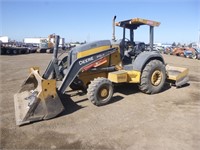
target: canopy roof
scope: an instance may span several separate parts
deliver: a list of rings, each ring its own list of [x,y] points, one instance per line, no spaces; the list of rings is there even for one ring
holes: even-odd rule
[[[150,20],[138,18],[134,18],[134,19],[127,20],[118,22],[115,23],[116,26],[123,27],[130,29],[138,29],[136,28],[142,25],[157,26],[161,25],[160,24],[160,22]]]

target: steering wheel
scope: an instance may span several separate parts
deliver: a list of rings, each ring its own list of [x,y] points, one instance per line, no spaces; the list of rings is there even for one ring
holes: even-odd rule
[[[126,50],[128,50],[131,43],[129,39],[127,38],[125,38],[124,41],[124,46]]]

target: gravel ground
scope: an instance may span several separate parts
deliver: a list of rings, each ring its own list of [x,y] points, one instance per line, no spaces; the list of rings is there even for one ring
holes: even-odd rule
[[[77,92],[66,91],[71,97],[63,97],[66,109],[59,117],[46,121],[42,121],[19,127],[15,125],[15,121],[13,95],[18,91],[21,84],[28,74],[28,68],[32,66],[39,66],[43,72],[52,56],[51,54],[27,54],[29,55],[7,56],[0,56],[1,68],[0,76],[1,82],[0,97],[1,119],[0,126],[1,132],[0,149],[100,149],[145,150],[200,150],[200,61],[173,56],[163,55],[167,63],[171,65],[186,67],[190,70],[189,75],[190,81],[187,86],[180,88],[171,87],[166,85],[164,91],[158,94],[152,95],[147,95],[140,92],[136,85],[125,84],[120,86],[115,87],[115,93],[111,103],[101,107],[97,107],[87,100],[86,95],[81,95]]]

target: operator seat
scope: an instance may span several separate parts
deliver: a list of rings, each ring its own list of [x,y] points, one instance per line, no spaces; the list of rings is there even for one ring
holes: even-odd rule
[[[141,52],[145,51],[145,43],[141,42],[139,43],[135,46],[135,56],[139,55]]]
[[[135,48],[135,44],[136,43],[132,42],[129,41],[125,43],[123,54],[123,58],[122,58],[124,66],[125,65],[133,63],[132,62],[132,56],[136,55],[135,54],[135,50],[134,46]]]

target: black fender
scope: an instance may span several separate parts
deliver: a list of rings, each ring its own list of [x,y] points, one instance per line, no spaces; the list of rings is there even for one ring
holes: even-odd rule
[[[162,56],[159,52],[155,51],[145,51],[143,52],[138,55],[133,63],[133,70],[139,71],[141,72],[145,66],[150,60],[154,60],[155,59],[159,60],[165,64],[164,60]]]

